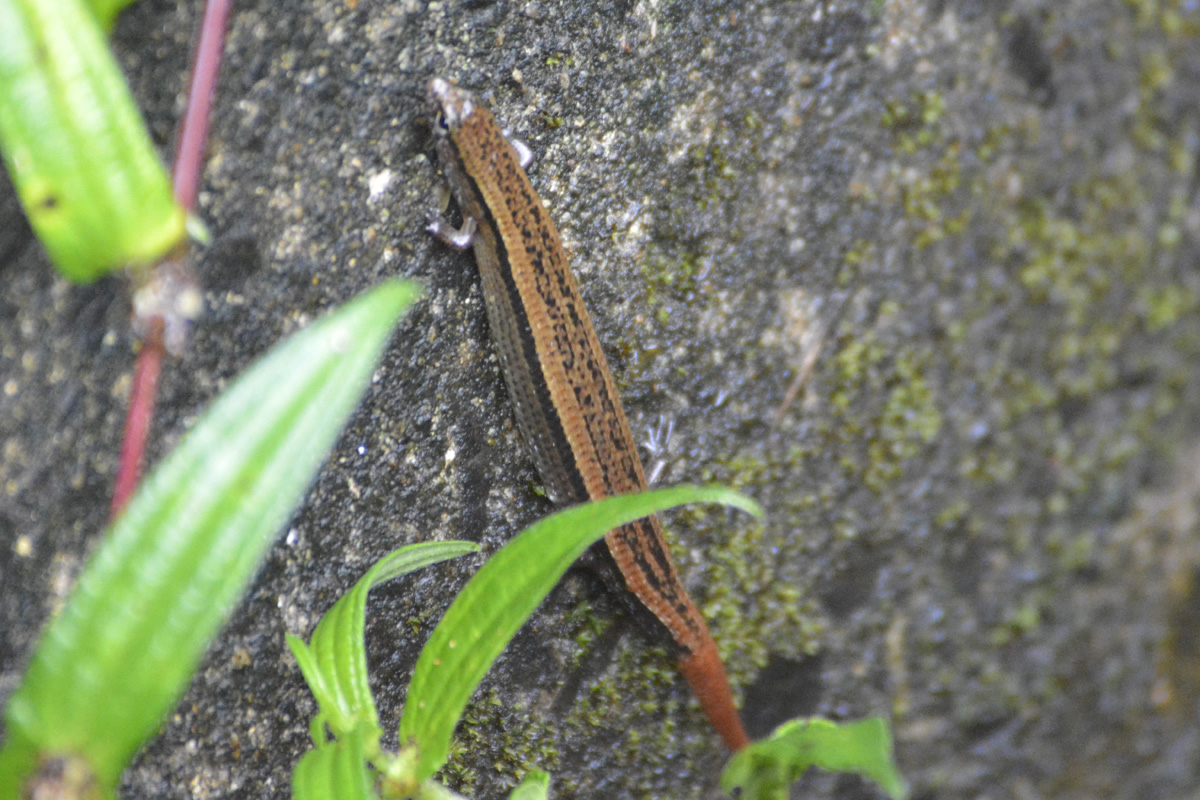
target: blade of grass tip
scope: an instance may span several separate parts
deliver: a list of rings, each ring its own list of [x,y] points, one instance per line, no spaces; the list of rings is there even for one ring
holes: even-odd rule
[[[97,548],[61,613],[48,625],[6,710],[6,742],[0,753],[0,796],[13,796],[36,763],[27,761],[30,745],[44,754],[73,753],[88,760],[100,789],[111,787],[143,741],[153,734],[188,680],[202,652],[244,590],[266,550],[299,501],[370,380],[393,325],[418,292],[416,286],[392,280],[293,336],[237,379],[149,477]]]
[[[453,733],[470,697],[495,659],[569,567],[587,548],[606,533],[629,522],[686,502],[712,502],[735,506],[758,516],[758,504],[734,491],[718,487],[678,487],[587,503],[555,514],[531,526],[494,554],[458,595],[431,636],[415,666],[400,725],[400,741],[418,743],[418,781],[429,777],[446,762]]]
[[[295,636],[287,639],[332,733],[339,738],[364,724],[378,728],[378,718],[368,682],[365,646],[365,608],[369,590],[382,583],[427,566],[479,550],[479,545],[469,542],[444,541],[414,544],[397,549],[375,563],[351,589],[327,611],[315,628],[307,649]]]

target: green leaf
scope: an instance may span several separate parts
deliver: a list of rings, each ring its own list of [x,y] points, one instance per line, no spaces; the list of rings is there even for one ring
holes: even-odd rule
[[[444,764],[448,756],[453,731],[475,689],[496,658],[569,567],[594,542],[617,527],[668,508],[688,502],[714,502],[734,506],[758,515],[758,507],[753,501],[733,491],[717,487],[678,487],[589,503],[562,511],[536,523],[497,552],[463,588],[429,639],[417,661],[407,696],[399,732],[401,743],[415,741],[419,749],[417,780],[428,778]]]
[[[0,151],[29,220],[58,271],[75,282],[89,282],[118,267],[154,263],[185,238],[185,212],[173,199],[172,187],[124,79],[90,8],[81,0],[0,0]]]
[[[250,369],[225,391],[173,452],[151,473],[90,559],[64,609],[44,631],[27,670],[6,709],[6,741],[0,753],[0,797],[12,797],[35,765],[34,755],[70,754],[88,761],[102,790],[113,785],[142,742],[152,735],[188,681],[202,652],[243,592],[276,533],[289,518],[370,379],[393,325],[419,292],[413,283],[388,282],[296,335]]]
[[[538,770],[531,770],[520,783],[509,795],[509,800],[548,800],[548,796],[550,777],[548,773]]]
[[[373,773],[367,768],[367,739],[369,735],[363,731],[353,731],[336,741],[318,746],[304,755],[293,770],[292,785],[294,800],[375,800],[379,795],[375,790]]]
[[[432,780],[426,780],[421,783],[413,795],[414,800],[467,800],[465,797]]]
[[[287,641],[320,708],[322,719],[339,739],[362,724],[378,732],[378,717],[368,683],[365,644],[365,609],[368,592],[374,586],[425,566],[479,550],[479,545],[470,542],[444,541],[409,545],[398,549],[377,562],[320,620],[307,647],[296,637],[288,634]]]
[[[787,800],[791,786],[812,765],[831,771],[854,773],[874,781],[891,797],[898,800],[907,796],[907,787],[894,762],[892,741],[888,724],[883,718],[871,718],[841,725],[820,717],[804,720],[792,720],[778,727],[769,738],[752,743],[736,754],[724,771],[721,783],[727,793],[740,786],[742,800]]]
[[[117,17],[124,8],[132,4],[135,0],[86,0],[87,4],[104,30],[111,32]]]

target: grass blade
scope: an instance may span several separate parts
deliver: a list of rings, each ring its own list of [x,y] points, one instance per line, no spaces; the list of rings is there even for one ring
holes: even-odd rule
[[[532,525],[495,554],[463,588],[431,636],[417,661],[400,725],[400,742],[415,741],[418,746],[417,780],[427,779],[446,762],[454,729],[476,687],[499,654],[573,562],[608,531],[648,515],[688,502],[718,502],[758,514],[758,506],[741,494],[718,487],[681,487],[618,497],[567,509]]]

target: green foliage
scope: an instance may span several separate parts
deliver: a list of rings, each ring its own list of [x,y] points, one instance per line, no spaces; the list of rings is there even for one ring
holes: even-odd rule
[[[536,523],[496,553],[464,587],[435,630],[418,659],[408,693],[399,732],[401,742],[416,742],[418,750],[417,778],[422,780],[432,776],[448,758],[453,731],[471,696],[494,660],[575,560],[608,531],[651,514],[687,502],[718,502],[758,514],[758,507],[748,498],[721,487],[681,487],[608,499],[571,508]]]
[[[448,790],[429,779],[447,760],[452,734],[472,695],[492,663],[565,572],[586,548],[616,527],[685,502],[718,502],[759,514],[757,504],[733,491],[717,487],[679,487],[660,491],[617,497],[568,509],[536,523],[497,552],[464,587],[434,631],[417,661],[400,727],[401,752],[395,756],[378,750],[381,731],[365,675],[366,665],[362,642],[366,594],[372,586],[408,570],[468,551],[472,545],[456,542],[432,543],[401,548],[374,566],[321,620],[308,647],[292,636],[287,639],[321,708],[312,733],[320,756],[306,755],[294,776],[296,796],[332,781],[330,770],[343,769],[344,750],[331,752],[323,730],[326,726],[340,739],[361,741],[360,753],[380,770],[385,796],[445,797]],[[524,800],[546,797],[549,778],[543,773],[531,773],[513,795]]]
[[[305,679],[318,703],[320,713],[314,724],[315,742],[321,742],[320,728],[326,724],[335,736],[342,738],[362,728],[374,729],[378,740],[378,717],[368,683],[364,638],[366,593],[374,586],[425,566],[478,550],[478,545],[469,542],[449,541],[415,544],[398,549],[379,561],[322,617],[307,646],[297,637],[287,634],[287,644],[296,658]]]
[[[243,374],[216,402],[179,445],[148,478],[92,556],[66,606],[44,632],[25,674],[7,706],[5,744],[0,753],[0,798],[15,797],[42,764],[74,764],[97,796],[107,796],[139,746],[152,735],[186,684],[206,646],[244,590],[275,535],[293,511],[369,381],[393,325],[419,292],[412,283],[388,282],[299,333]]]
[[[550,775],[544,771],[534,770],[527,774],[520,784],[509,794],[509,800],[547,800],[549,791]]]
[[[589,546],[614,527],[683,502],[721,502],[757,514],[757,505],[740,495],[721,488],[681,487],[580,505],[555,514],[530,527],[495,554],[464,587],[434,631],[417,661],[400,727],[401,753],[391,754],[380,751],[381,728],[367,682],[363,638],[366,594],[372,586],[415,568],[470,551],[470,544],[457,542],[433,543],[403,547],[375,565],[321,620],[308,647],[292,636],[288,641],[320,706],[313,733],[316,749],[298,764],[294,778],[294,795],[301,800],[332,795],[315,794],[313,787],[335,786],[338,774],[357,782],[359,773],[351,773],[351,752],[377,767],[382,797],[455,798],[455,794],[430,778],[447,760],[452,734],[486,671],[571,564]],[[893,798],[905,798],[907,790],[893,762],[891,735],[885,720],[874,718],[840,726],[824,719],[796,720],[780,726],[768,739],[751,744],[733,758],[721,781],[726,790],[740,789],[746,800],[783,800],[794,782],[811,766],[858,774],[875,781]],[[550,776],[535,770],[510,795],[511,800],[546,800]],[[326,726],[339,742],[326,741]],[[354,793],[346,797],[376,797]]]
[[[87,4],[98,22],[105,30],[111,30],[119,13],[126,7],[132,4],[135,0],[87,0]]]
[[[293,771],[293,799],[300,800],[373,800],[379,796],[375,790],[373,775],[366,765],[367,749],[365,738],[370,736],[367,725],[344,734],[335,742],[326,742],[304,755]]]
[[[96,19],[116,12],[105,0],[96,0],[93,8],[82,0],[0,0],[0,151],[31,224],[57,269],[72,281],[89,282],[119,267],[154,263],[185,238],[185,213],[174,201],[171,186],[135,104]]]
[[[894,763],[891,735],[887,722],[879,717],[841,725],[821,718],[791,720],[778,727],[768,738],[751,744],[735,755],[722,776],[722,787],[728,792],[740,787],[742,800],[788,800],[790,787],[809,767],[816,766],[830,771],[854,773],[875,781],[889,796],[898,800],[907,796],[907,788]]]

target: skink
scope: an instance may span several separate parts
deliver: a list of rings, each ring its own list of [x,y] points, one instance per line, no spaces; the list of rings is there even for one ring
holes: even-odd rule
[[[472,94],[437,77],[427,86],[440,165],[464,217],[462,229],[455,229],[436,211],[430,214],[429,231],[458,250],[473,246],[480,273],[489,323],[520,430],[554,503],[569,504],[646,490],[643,467],[611,375],[554,224],[524,171],[529,152],[512,144],[489,111]],[[626,587],[669,634],[679,652],[679,667],[715,729],[734,752],[748,743],[716,645],[678,577],[656,516],[608,532],[604,541]]]

